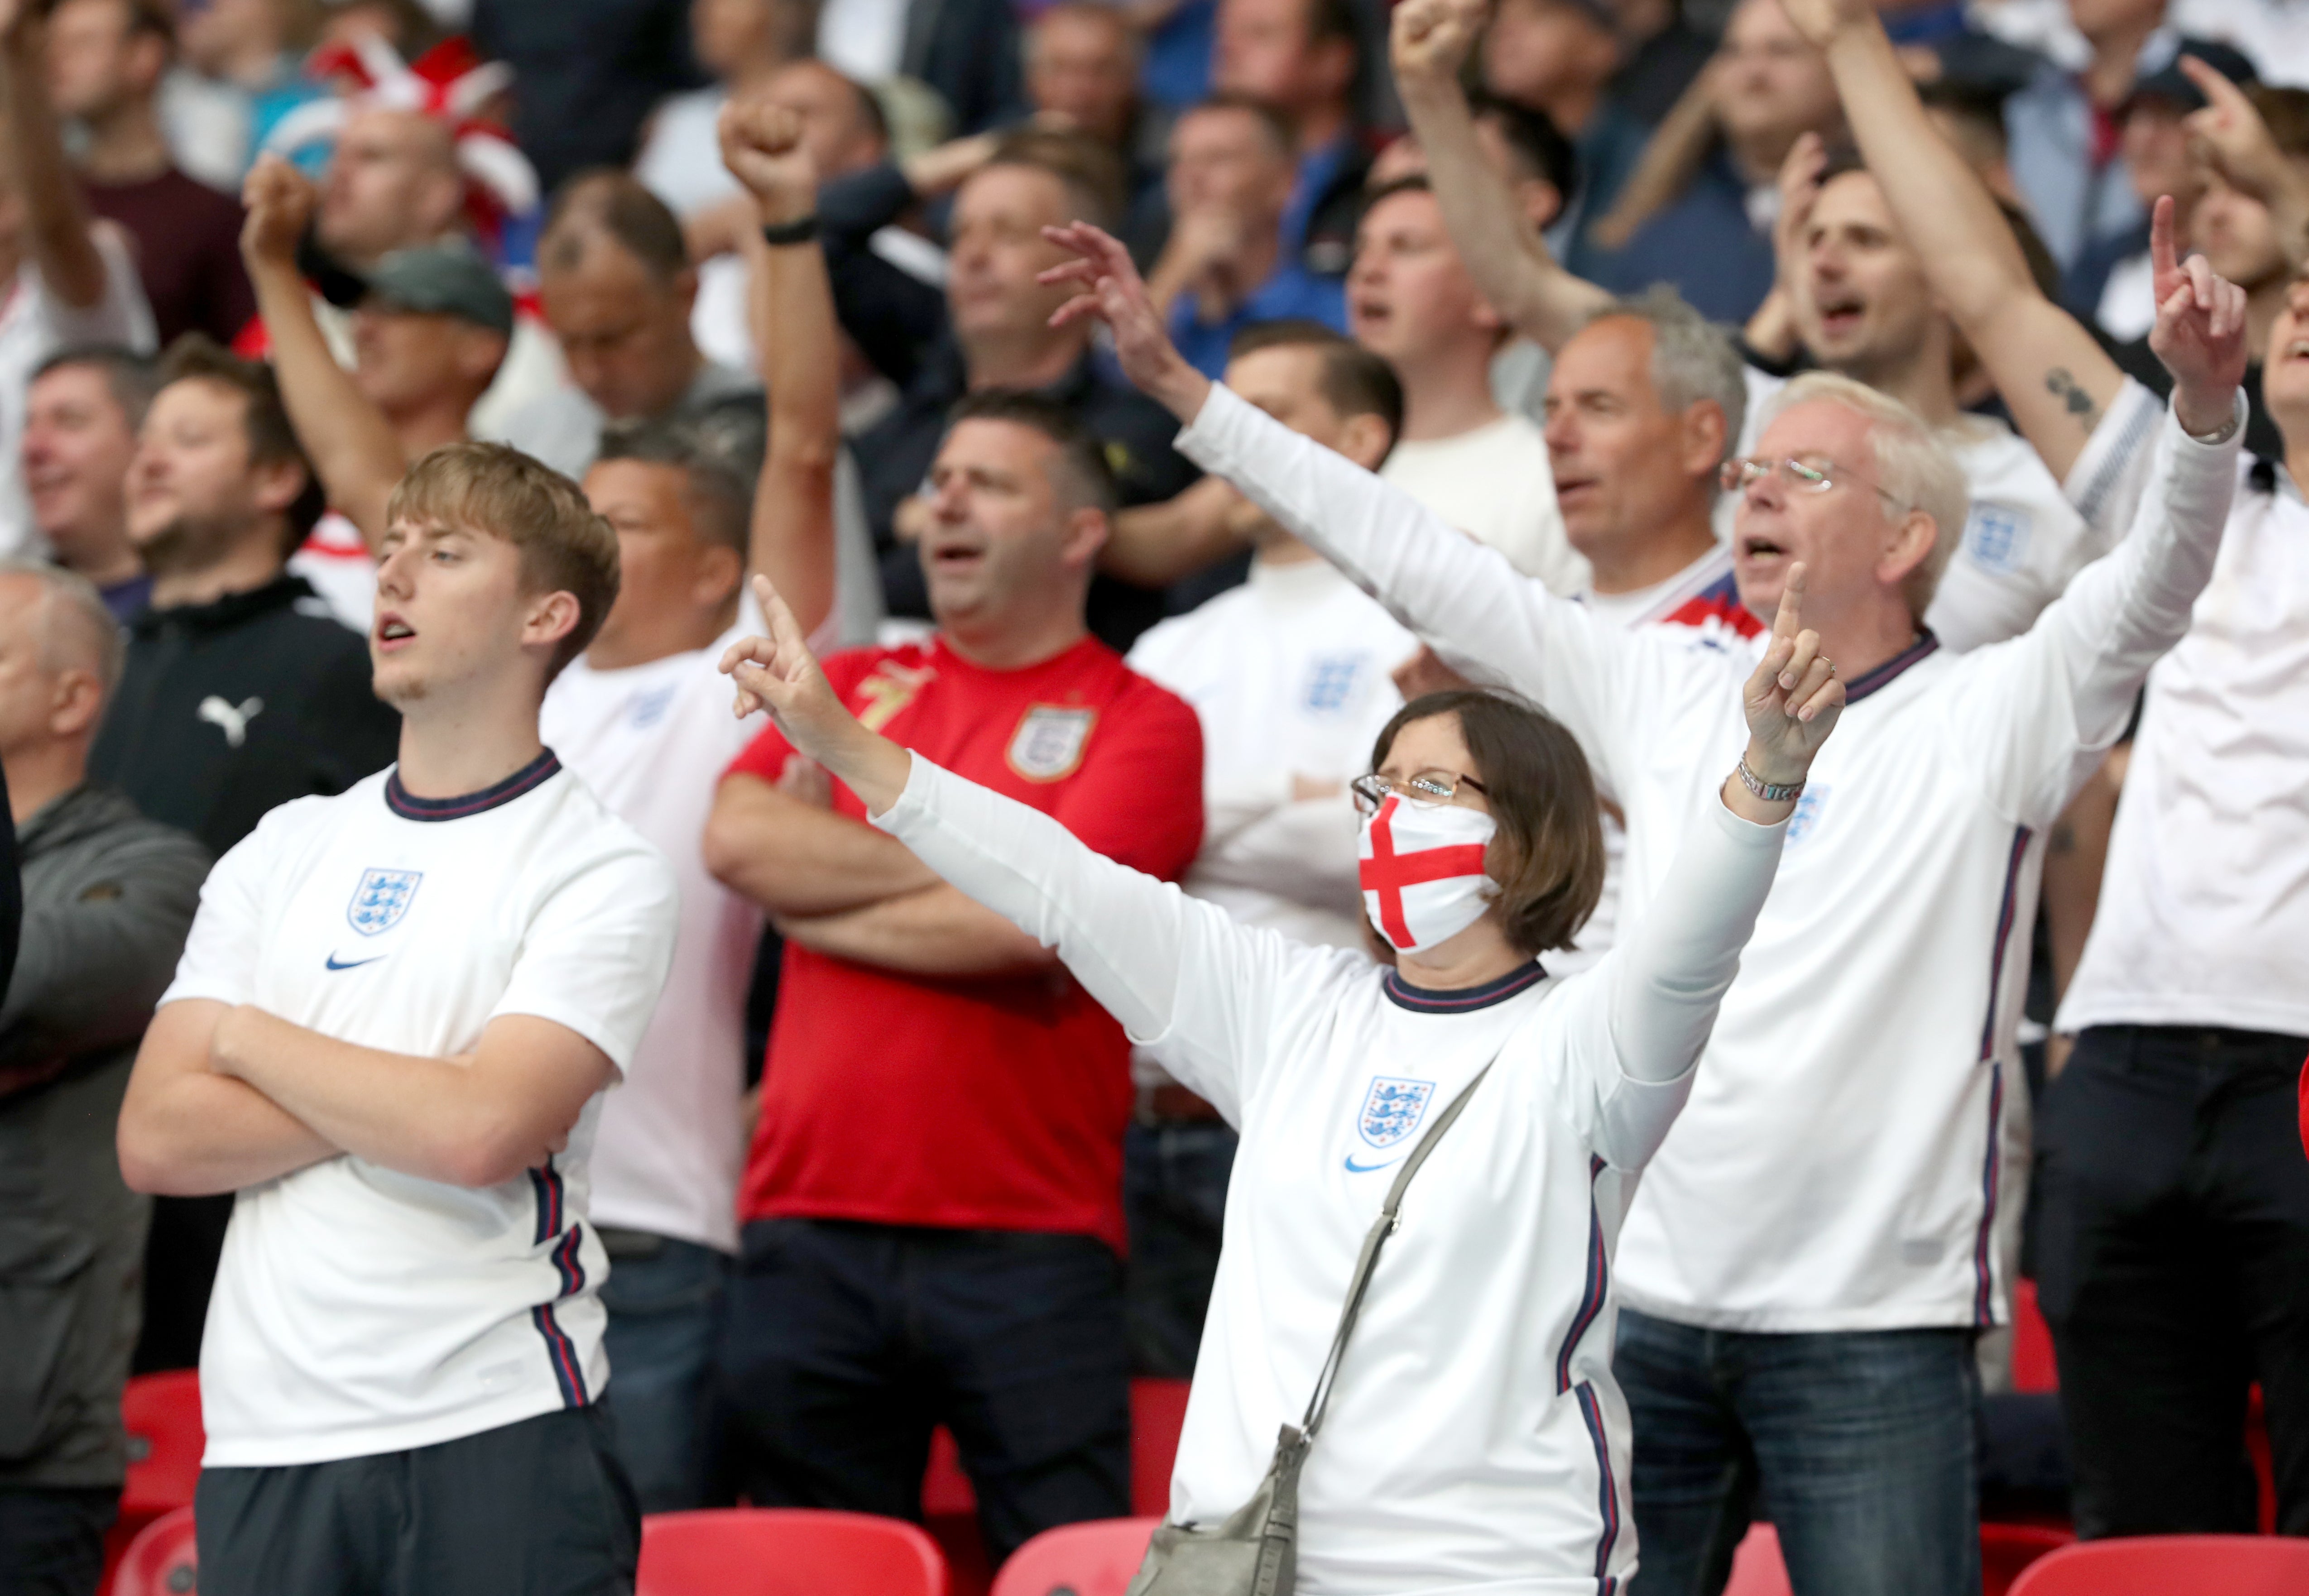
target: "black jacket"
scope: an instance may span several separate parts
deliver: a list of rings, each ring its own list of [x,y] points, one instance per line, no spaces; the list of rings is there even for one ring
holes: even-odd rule
[[[335,794],[392,762],[397,750],[400,716],[373,695],[367,640],[329,617],[303,579],[285,574],[261,588],[200,605],[147,610],[132,624],[126,666],[91,754],[91,774],[120,789],[149,817],[192,833],[219,856],[243,838],[270,809],[298,797]]]

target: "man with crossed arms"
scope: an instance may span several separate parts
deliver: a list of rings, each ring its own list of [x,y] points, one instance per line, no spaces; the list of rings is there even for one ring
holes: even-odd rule
[[[2244,350],[2242,294],[2199,261],[2175,262],[2168,205],[2159,207],[2157,349],[2177,383],[2139,522],[2121,549],[2086,571],[2023,638],[1959,658],[1920,623],[1967,508],[1962,472],[1914,411],[1848,379],[1816,373],[1789,385],[1761,433],[1761,456],[1726,468],[1741,488],[1734,574],[1745,606],[1769,614],[1797,561],[1809,574],[1804,611],[1848,687],[1843,737],[1813,769],[1743,974],[1726,996],[1693,1100],[1651,1167],[1620,1238],[1619,1374],[1638,1436],[1631,1486],[1649,1590],[1718,1589],[1760,1488],[1769,1493],[1797,1596],[1949,1596],[1978,1587],[1973,1337],[2004,1316],[2004,1282],[1989,1238],[1998,1201],[1998,1121],[2014,1066],[2030,912],[2044,831],[2123,728],[2146,671],[2181,636],[2212,564],[2235,482]],[[1171,346],[1120,245],[1081,224],[1053,234],[1082,258],[1049,274],[1083,288],[1058,316],[1107,319],[1126,374],[1188,424],[1179,446],[1353,576],[1450,663],[1526,692],[1574,731],[1628,821],[1626,913],[1645,913],[1676,833],[1737,725],[1740,680],[1753,660],[1618,629],[1546,591],[1370,473],[1286,429],[1189,367]]]

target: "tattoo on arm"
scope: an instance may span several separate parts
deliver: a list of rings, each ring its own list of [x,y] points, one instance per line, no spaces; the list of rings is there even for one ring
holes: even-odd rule
[[[2097,427],[2100,418],[2098,407],[2066,367],[2054,367],[2047,372],[2045,381],[2046,390],[2059,399],[2070,415],[2088,432]]]

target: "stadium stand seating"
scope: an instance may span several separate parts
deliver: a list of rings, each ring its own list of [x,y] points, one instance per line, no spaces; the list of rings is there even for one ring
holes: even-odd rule
[[[644,1520],[636,1596],[822,1596],[837,1592],[885,1596],[949,1596],[946,1561],[935,1542],[918,1527],[895,1520],[860,1514],[797,1509],[744,1508],[653,1514]]]

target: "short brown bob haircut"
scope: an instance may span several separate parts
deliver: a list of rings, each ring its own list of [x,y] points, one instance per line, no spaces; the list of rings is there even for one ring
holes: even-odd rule
[[[1385,763],[1399,730],[1414,722],[1455,715],[1490,809],[1498,827],[1487,855],[1487,876],[1499,885],[1493,903],[1509,945],[1531,956],[1570,946],[1596,906],[1604,885],[1605,860],[1597,794],[1588,763],[1574,738],[1560,722],[1518,695],[1489,689],[1462,688],[1428,694],[1402,707],[1379,734],[1371,761],[1374,771]],[[1396,952],[1367,927],[1367,939],[1383,962],[1394,963]]]
[[[454,527],[506,540],[520,551],[523,580],[532,593],[569,591],[581,606],[578,624],[559,643],[548,670],[548,682],[590,644],[616,600],[620,587],[619,540],[607,521],[593,511],[577,484],[525,453],[500,443],[459,442],[434,449],[414,463],[393,490],[385,510],[388,526],[405,521]]]

